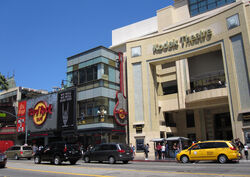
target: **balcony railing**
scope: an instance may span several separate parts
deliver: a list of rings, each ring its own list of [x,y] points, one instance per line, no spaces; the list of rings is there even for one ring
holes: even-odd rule
[[[191,89],[189,90],[187,90],[187,94],[191,94],[197,92],[208,90],[220,88],[222,88],[226,87],[227,83],[226,85],[225,76],[223,75],[219,75],[215,76],[207,77],[195,80],[192,82],[191,83]]]
[[[114,119],[115,118],[106,116],[102,122],[101,118],[98,116],[87,116],[89,117],[85,117],[83,120],[81,117],[77,118],[77,125],[84,125],[88,124],[103,123],[109,123],[113,124],[114,123]]]

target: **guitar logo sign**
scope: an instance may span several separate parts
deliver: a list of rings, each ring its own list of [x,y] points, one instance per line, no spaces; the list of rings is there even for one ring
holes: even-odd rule
[[[127,110],[127,100],[124,94],[124,90],[123,71],[123,53],[118,53],[119,57],[120,69],[120,90],[116,92],[116,96],[117,102],[114,109],[113,114],[117,123],[118,124],[122,126],[128,125],[127,124],[128,115]]]

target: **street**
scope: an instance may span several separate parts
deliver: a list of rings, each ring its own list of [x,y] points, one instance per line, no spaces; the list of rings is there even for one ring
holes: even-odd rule
[[[250,162],[247,162],[219,164],[214,162],[201,162],[193,164],[192,163],[186,164],[179,163],[173,162],[142,162],[132,161],[127,164],[119,163],[113,165],[106,163],[84,163],[82,160],[78,161],[76,165],[71,165],[68,163],[64,163],[58,166],[52,165],[50,163],[34,164],[33,160],[8,160],[7,167],[3,169],[0,169],[0,177],[61,177],[65,176],[70,177],[76,176],[109,177],[147,177],[170,176],[193,176],[191,177],[200,176],[250,176]]]

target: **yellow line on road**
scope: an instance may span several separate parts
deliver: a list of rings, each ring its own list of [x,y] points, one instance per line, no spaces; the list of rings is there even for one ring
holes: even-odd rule
[[[30,169],[20,168],[8,167],[8,169],[20,170],[25,171],[41,172],[44,173],[51,173],[60,174],[69,175],[84,176],[99,177],[115,177],[113,176],[96,175],[86,174],[76,173],[60,172],[51,171],[39,170]]]
[[[169,174],[177,174],[190,175],[190,174],[194,175],[211,176],[233,176],[246,177],[250,177],[250,175],[240,174],[227,174],[211,173],[203,173],[187,172],[179,172],[163,171],[154,171],[144,170],[128,169],[122,169],[106,168],[89,167],[69,167],[72,168],[80,168],[91,169],[102,170],[106,170],[123,171],[137,172],[146,173],[152,173]]]

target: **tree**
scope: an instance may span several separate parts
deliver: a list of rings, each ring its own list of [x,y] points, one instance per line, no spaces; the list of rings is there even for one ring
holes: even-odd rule
[[[5,76],[0,73],[0,90],[8,90],[8,86],[9,86],[6,78],[5,77]]]

